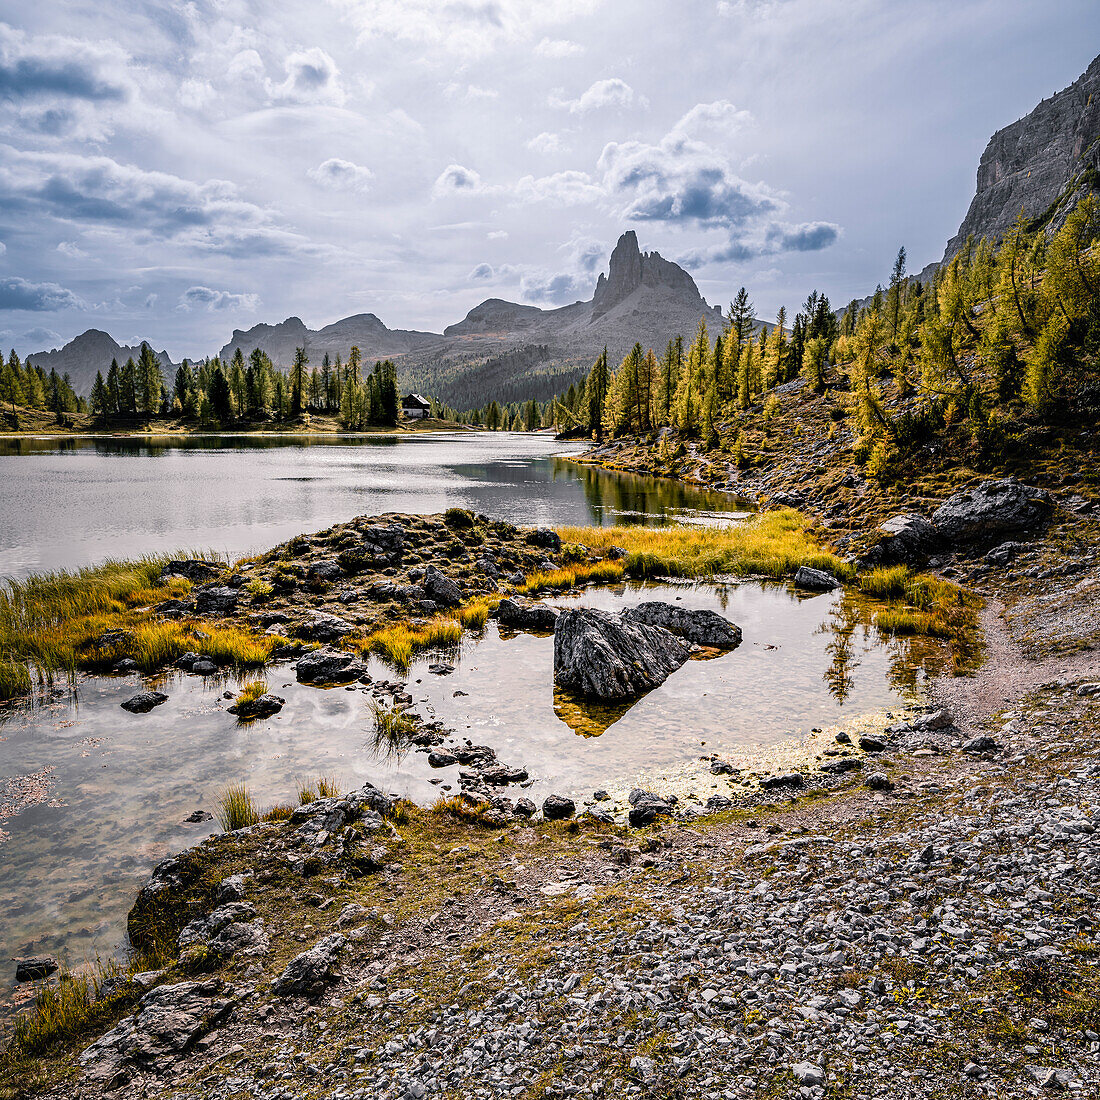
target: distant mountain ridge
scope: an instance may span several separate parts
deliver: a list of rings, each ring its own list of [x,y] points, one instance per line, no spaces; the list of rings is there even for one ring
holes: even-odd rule
[[[26,362],[47,371],[56,370],[59,375],[69,374],[71,383],[76,392],[86,395],[90,393],[97,371],[102,371],[105,377],[113,359],[121,366],[129,358],[138,359],[144,342],[136,346],[119,345],[107,332],[90,328],[60,349],[30,354],[26,358]],[[153,351],[163,371],[168,373],[170,379],[178,364],[173,363],[167,351]]]

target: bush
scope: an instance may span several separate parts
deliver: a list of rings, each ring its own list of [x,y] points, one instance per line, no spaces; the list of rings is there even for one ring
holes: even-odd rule
[[[475,524],[475,518],[473,514],[470,510],[457,507],[447,508],[444,514],[444,523],[449,526],[457,530],[472,528]]]

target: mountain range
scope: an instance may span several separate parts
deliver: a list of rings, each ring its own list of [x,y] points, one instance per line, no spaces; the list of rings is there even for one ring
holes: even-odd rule
[[[689,272],[655,252],[641,252],[634,230],[621,235],[612,253],[607,273],[599,276],[591,299],[549,310],[494,298],[482,302],[441,333],[390,329],[373,313],[356,314],[313,331],[298,317],[235,331],[220,351],[222,359],[260,347],[278,366],[289,367],[297,347],[304,347],[313,366],[326,354],[345,356],[357,344],[367,362],[386,357],[396,361],[401,388],[427,391],[449,406],[466,408],[497,400],[545,399],[582,376],[605,345],[614,364],[638,341],[657,350],[678,333],[690,339],[702,318],[710,325],[721,325],[722,310],[705,302]],[[1077,81],[993,135],[980,159],[975,195],[958,230],[948,242],[942,263],[956,254],[970,234],[1000,239],[1023,211],[1030,229],[1058,229],[1078,198],[1100,185],[1100,56]],[[88,393],[97,370],[106,370],[112,358],[136,357],[140,348],[119,346],[107,333],[92,329],[55,351],[31,354],[27,362],[68,374],[78,392]],[[156,354],[167,373],[176,368],[163,351]],[[919,274],[926,279],[938,264],[932,263]]]

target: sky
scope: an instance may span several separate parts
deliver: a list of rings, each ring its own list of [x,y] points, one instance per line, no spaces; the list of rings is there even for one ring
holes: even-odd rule
[[[819,288],[838,306],[886,281],[899,245],[907,247],[911,272],[940,257],[971,199],[979,156],[990,135],[1081,75],[1100,45],[1100,4],[1088,0],[630,0],[284,0],[113,0],[108,4],[0,0],[0,345],[26,353],[57,346],[90,327],[105,329],[124,345],[146,339],[175,357],[213,355],[235,329],[297,316],[314,328],[354,313],[373,312],[390,327],[440,331],[489,296],[549,307],[588,298],[620,232],[633,227],[641,245],[687,266],[710,303],[725,306],[743,284],[764,320]]]

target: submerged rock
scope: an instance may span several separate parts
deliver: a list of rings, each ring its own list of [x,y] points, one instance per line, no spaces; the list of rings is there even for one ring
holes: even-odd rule
[[[517,629],[550,632],[554,630],[559,613],[551,607],[533,602],[510,598],[502,600],[496,612],[499,624]]]
[[[44,979],[58,970],[59,964],[54,956],[36,956],[16,960],[16,970],[15,981],[24,982]]]
[[[1001,539],[1005,534],[1030,532],[1043,527],[1053,511],[1053,499],[1045,490],[1025,485],[1012,478],[985,481],[951,496],[933,513],[932,522],[939,533],[950,542],[957,544],[986,543]]]
[[[690,653],[690,644],[660,627],[624,620],[619,616],[592,609],[570,609],[559,615],[554,634],[554,677],[559,685],[586,697],[610,701],[619,701],[635,697],[658,686],[687,659]]]
[[[168,696],[160,692],[154,691],[143,691],[120,703],[121,708],[136,714],[149,712],[155,707],[164,703],[168,700]]]
[[[649,625],[661,627],[698,645],[722,648],[734,648],[742,642],[742,631],[738,626],[711,610],[693,610],[664,602],[650,600],[622,612],[622,619]]]
[[[800,566],[794,577],[794,583],[796,587],[812,591],[828,591],[841,587],[841,582],[829,572],[812,568],[807,566]]]

